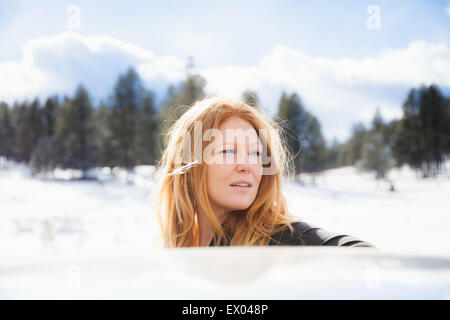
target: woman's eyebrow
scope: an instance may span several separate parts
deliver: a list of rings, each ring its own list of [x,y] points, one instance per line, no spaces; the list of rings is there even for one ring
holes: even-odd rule
[[[237,144],[236,142],[232,143],[233,142],[226,142],[218,146],[224,146],[229,145],[236,146]],[[261,143],[256,142],[254,143],[249,144],[249,146],[257,146],[261,148]]]

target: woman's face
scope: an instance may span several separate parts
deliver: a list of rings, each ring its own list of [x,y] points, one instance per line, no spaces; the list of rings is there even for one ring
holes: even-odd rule
[[[209,161],[207,165],[207,177],[206,177],[208,196],[213,210],[219,218],[230,211],[247,209],[254,201],[256,197],[262,176],[262,165],[261,160],[262,146],[256,131],[249,122],[238,117],[228,117],[218,128],[223,138],[217,140],[212,143],[213,148],[210,154],[215,161]],[[248,183],[248,187],[243,185]]]

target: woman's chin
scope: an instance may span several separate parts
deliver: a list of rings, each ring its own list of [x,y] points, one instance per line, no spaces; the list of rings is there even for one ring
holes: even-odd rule
[[[239,211],[248,209],[250,207],[251,203],[246,203],[238,204],[238,206],[235,202],[234,205],[231,207],[230,208],[231,211]]]

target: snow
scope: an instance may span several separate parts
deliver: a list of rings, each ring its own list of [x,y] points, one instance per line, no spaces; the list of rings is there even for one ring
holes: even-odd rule
[[[78,298],[126,297],[141,298],[288,298],[339,297],[331,286],[345,286],[347,294],[340,297],[405,298],[450,298],[450,196],[450,175],[446,172],[434,179],[417,179],[415,173],[407,167],[393,170],[389,173],[396,190],[390,193],[388,184],[376,181],[371,173],[359,173],[352,167],[329,170],[316,177],[313,184],[311,176],[303,175],[303,184],[285,182],[282,188],[291,210],[302,219],[325,229],[358,237],[378,247],[379,251],[368,253],[357,248],[294,248],[274,249],[266,248],[201,248],[173,250],[168,254],[152,248],[157,231],[157,224],[149,197],[152,189],[154,168],[150,166],[137,167],[134,173],[128,174],[120,168],[98,168],[91,172],[98,180],[76,180],[80,172],[63,170],[53,172],[54,179],[41,179],[30,177],[29,168],[0,159],[0,298],[36,297],[47,298],[61,297]],[[68,290],[67,281],[75,279],[81,269],[83,290]],[[383,284],[381,290],[368,290],[368,274],[377,274],[378,282]],[[225,256],[235,261],[237,257],[246,263],[226,263]],[[283,291],[268,290],[279,286],[289,288]],[[292,284],[304,283],[302,291]],[[47,285],[47,290],[42,290],[42,283]],[[235,281],[234,287],[225,284]],[[350,265],[348,256],[354,257]],[[309,265],[301,261],[312,261]],[[266,261],[278,261],[271,264]],[[197,281],[199,277],[206,281]]]
[[[275,299],[448,299],[450,295],[450,261],[446,259],[390,255],[363,248],[261,247],[230,247],[214,248],[205,247],[164,250],[139,255],[122,253],[67,259],[59,258],[45,261],[0,267],[0,299],[198,299],[217,300],[242,299],[246,300]]]
[[[70,177],[78,177],[78,173],[56,172],[57,180],[42,180],[31,178],[27,168],[11,164],[11,168],[0,170],[0,251],[3,253],[0,262],[11,261],[16,258],[31,257],[38,259],[42,256],[78,254],[99,251],[113,251],[123,248],[142,248],[146,250],[152,245],[156,224],[149,200],[152,181],[145,178],[149,171],[142,167],[129,177],[136,182],[131,185],[126,182],[126,173],[117,169],[114,175],[103,172],[100,181],[66,180]]]
[[[307,221],[326,229],[358,237],[370,242],[384,251],[417,254],[450,256],[450,250],[448,246],[450,242],[450,176],[447,172],[434,179],[417,179],[415,173],[406,166],[400,169],[391,170],[390,177],[393,181],[396,191],[389,191],[389,184],[374,180],[374,174],[366,173],[359,174],[355,168],[347,167],[331,170],[316,178],[316,185],[309,183],[302,187],[294,184],[286,185],[285,190],[288,202],[295,214]]]

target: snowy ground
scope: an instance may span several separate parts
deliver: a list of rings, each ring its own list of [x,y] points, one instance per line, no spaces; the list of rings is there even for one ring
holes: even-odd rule
[[[26,167],[0,161],[0,297],[21,297],[31,293],[29,284],[16,291],[8,291],[3,288],[17,288],[17,283],[10,284],[14,274],[24,276],[39,288],[49,280],[43,276],[42,270],[52,270],[63,260],[69,267],[63,272],[71,272],[72,265],[77,271],[80,265],[92,271],[98,259],[98,270],[118,269],[114,279],[119,275],[127,279],[127,274],[141,270],[147,265],[146,259],[155,255],[152,245],[157,228],[149,197],[152,186],[152,167],[139,167],[129,179],[132,183],[128,183],[124,171],[104,169],[95,172],[101,181],[78,181],[69,179],[75,172],[65,171],[54,172],[58,179],[48,180],[32,178]],[[358,174],[352,166],[328,171],[315,179],[316,184],[310,183],[310,177],[304,177],[304,184],[286,183],[283,188],[291,209],[294,213],[308,222],[329,230],[359,237],[377,246],[384,255],[396,255],[422,257],[428,259],[445,259],[420,262],[430,265],[432,270],[439,270],[418,279],[424,283],[431,279],[440,286],[430,291],[428,297],[448,298],[450,294],[450,176],[446,173],[435,179],[418,180],[413,172],[406,167],[390,172],[396,191],[390,193],[388,184],[376,182],[371,174]],[[217,287],[196,296],[190,291],[179,291],[177,298],[202,297],[227,298],[231,297],[258,298],[252,293],[259,293],[261,298],[289,298],[296,292],[296,297],[322,297],[312,283],[310,293],[294,291],[276,293],[250,287],[240,287],[228,296]],[[150,273],[151,283],[157,282],[156,271],[162,276],[170,278],[170,273],[160,265],[153,263],[154,272]],[[141,297],[138,293],[146,292],[146,297],[163,297],[146,287],[130,296]],[[396,295],[391,291],[378,293],[378,297],[408,297],[407,295]],[[298,255],[309,259],[308,251],[292,251],[292,255]],[[420,291],[429,287],[411,291],[409,297],[420,298]],[[222,253],[214,251],[202,259],[216,255],[220,261]],[[99,271],[92,276],[107,278],[103,271]],[[265,282],[259,282],[251,286],[264,286],[270,278],[265,278]],[[91,297],[101,297],[108,290],[104,290]],[[336,259],[336,266],[349,264]],[[260,262],[250,258],[248,266]],[[141,283],[146,283],[147,273],[144,279],[133,279]],[[292,264],[278,267],[296,269]],[[358,298],[359,289],[355,288],[352,293]],[[303,267],[302,271],[314,275],[312,271]],[[312,269],[324,268],[323,264],[317,264]],[[340,280],[350,276],[343,271]],[[398,292],[409,293],[407,287]],[[191,267],[189,259],[182,262]],[[22,269],[18,266],[27,266],[32,269]],[[275,276],[276,281],[287,280]],[[333,297],[332,291],[328,291],[328,297]],[[142,256],[144,260],[132,260]],[[232,277],[240,277],[235,273],[231,273]],[[168,290],[165,297],[171,297]],[[365,274],[360,267],[360,275]],[[384,277],[392,277],[392,272]],[[36,296],[43,292],[39,289]],[[317,257],[316,251],[312,257]],[[206,268],[202,273],[207,274]]]
[[[97,172],[101,181],[77,181],[65,180],[74,174],[70,172],[56,172],[57,180],[42,180],[30,177],[28,169],[10,163],[5,169],[6,163],[0,170],[0,239],[1,261],[27,256],[39,257],[63,254],[82,254],[87,252],[127,250],[151,250],[157,226],[149,197],[152,186],[152,167],[139,167],[131,178],[134,184],[127,184],[124,172],[119,170],[114,172],[104,169]],[[370,173],[358,174],[352,166],[328,171],[316,178],[316,184],[309,183],[309,177],[304,177],[305,184],[285,183],[284,188],[291,210],[306,221],[326,229],[359,237],[379,247],[382,251],[444,256],[450,256],[450,176],[444,174],[436,179],[418,180],[413,172],[407,168],[392,171],[390,176],[394,182],[396,191],[391,193],[387,184],[376,182]]]
[[[417,254],[450,256],[450,175],[446,172],[434,179],[417,179],[415,173],[407,167],[391,171],[390,177],[393,181],[396,191],[389,192],[390,185],[384,182],[377,182],[370,173],[358,174],[354,167],[346,167],[341,169],[330,170],[316,179],[317,185],[308,184],[303,187],[296,185],[287,185],[285,189],[291,207],[298,216],[323,228],[359,237],[375,245],[384,251]]]
[[[55,172],[57,179],[49,180],[41,180],[30,177],[28,169],[22,166],[11,165],[0,170],[0,250],[3,254],[1,260],[28,259],[40,259],[46,257],[65,255],[81,255],[91,253],[133,249],[137,251],[151,248],[156,225],[149,200],[149,194],[152,186],[151,175],[153,168],[141,167],[136,170],[136,174],[131,177],[133,184],[126,183],[127,179],[124,171],[112,173],[106,169],[97,173],[100,177],[100,181],[69,180],[70,177],[76,176],[77,172]]]

